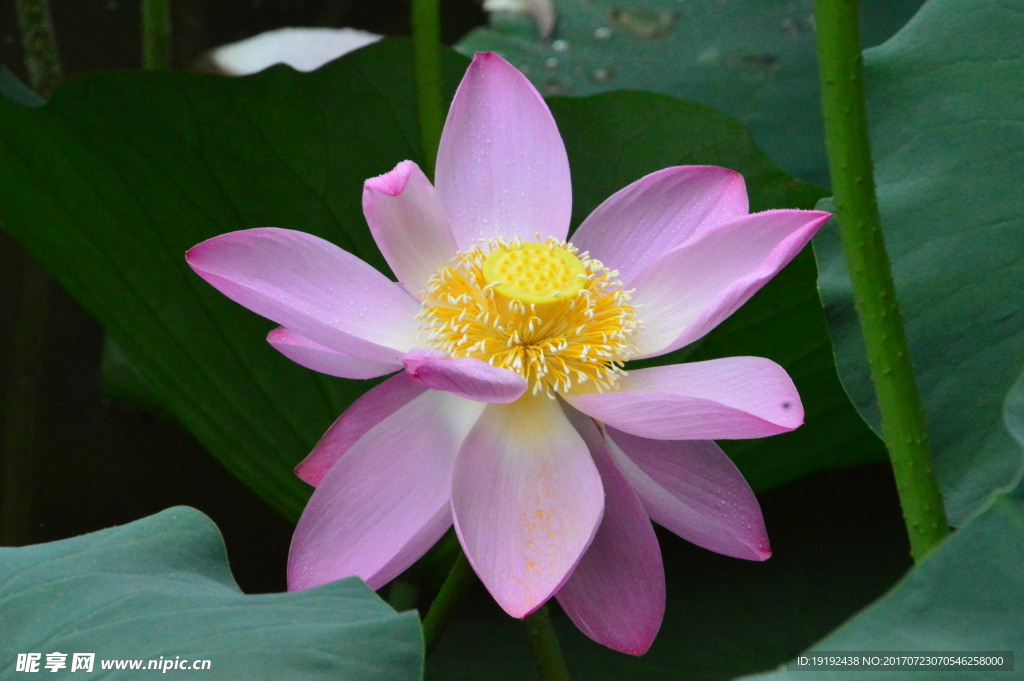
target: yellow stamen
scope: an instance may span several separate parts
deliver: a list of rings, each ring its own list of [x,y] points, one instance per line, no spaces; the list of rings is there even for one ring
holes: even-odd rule
[[[592,380],[598,391],[612,388],[624,362],[637,351],[632,339],[640,326],[635,308],[629,305],[630,292],[624,290],[615,273],[564,241],[553,239],[540,243],[496,239],[458,254],[449,265],[440,269],[428,282],[420,314],[421,333],[429,345],[457,358],[471,357],[517,372],[529,381],[533,394],[571,391],[573,385]]]

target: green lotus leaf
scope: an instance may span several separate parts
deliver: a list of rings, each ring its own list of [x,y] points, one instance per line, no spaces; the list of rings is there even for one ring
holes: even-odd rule
[[[142,669],[149,669],[149,661],[163,662],[209,660],[209,667],[197,671],[218,679],[279,680],[347,679],[354,681],[411,681],[421,678],[423,661],[422,636],[416,613],[397,614],[356,577],[302,592],[246,596],[232,579],[221,534],[209,518],[192,508],[176,507],[129,524],[65,540],[19,548],[0,548],[0,621],[4,634],[0,644],[0,676],[15,679],[18,654],[39,653],[39,670],[44,672],[48,653],[64,653],[66,668],[59,673],[72,673],[73,653],[94,653],[92,674],[111,679],[137,679],[140,671],[132,671],[131,662],[138,661]],[[115,666],[125,660],[129,668]]]

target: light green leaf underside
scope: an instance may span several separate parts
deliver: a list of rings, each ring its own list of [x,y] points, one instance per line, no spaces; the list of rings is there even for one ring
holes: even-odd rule
[[[865,53],[866,83],[881,217],[918,382],[923,397],[933,459],[951,523],[958,525],[987,504],[992,495],[1015,485],[1022,471],[1022,451],[1005,430],[1002,418],[1004,400],[1024,361],[1024,194],[1021,190],[1021,170],[1024,166],[1024,110],[1021,105],[1024,62],[1018,38],[1024,34],[1024,4],[1018,0],[999,1],[933,0],[892,40]],[[868,421],[878,424],[877,409],[836,226],[830,224],[814,242],[821,269],[819,280],[841,375],[849,393]]]
[[[526,71],[543,94],[587,95],[621,89],[634,89],[660,93],[710,106],[740,120],[767,154],[792,175],[823,186],[829,184],[821,118],[813,24],[813,4],[800,0],[684,0],[554,0],[559,18],[552,41],[541,42],[527,19],[500,14],[492,15],[491,26],[471,32],[457,47],[468,55],[479,50],[496,51]],[[863,45],[875,45],[892,35],[915,11],[921,0],[867,0],[861,3]]]
[[[423,660],[421,630],[415,613],[397,614],[355,577],[299,593],[246,596],[237,588],[228,567],[224,544],[215,525],[204,514],[187,507],[177,507],[126,525],[61,541],[20,548],[0,548],[0,600],[3,604],[0,678],[14,678],[17,653],[41,652],[43,665],[49,652],[68,653],[66,673],[70,673],[72,652],[93,652],[96,656],[92,678],[137,679],[141,671],[101,671],[101,659],[210,659],[210,670],[192,672],[219,679],[395,681],[420,679]]]

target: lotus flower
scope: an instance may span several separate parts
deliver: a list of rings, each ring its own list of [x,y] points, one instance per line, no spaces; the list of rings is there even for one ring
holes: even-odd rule
[[[829,216],[821,211],[776,210],[749,215],[744,180],[732,170],[701,166],[672,167],[641,178],[601,203],[567,242],[571,208],[569,164],[561,137],[543,99],[521,74],[498,56],[481,52],[473,60],[452,102],[437,157],[436,186],[409,160],[364,184],[363,205],[369,228],[399,283],[323,239],[296,231],[266,228],[224,234],[191,248],[186,260],[199,275],[233,300],[280,324],[267,341],[296,363],[329,375],[363,379],[399,372],[363,395],[334,423],[296,473],[316,489],[298,524],[289,556],[288,587],[297,591],[356,574],[377,590],[410,566],[453,525],[474,571],[500,605],[515,618],[529,615],[554,595],[582,632],[608,647],[634,654],[646,652],[661,624],[665,599],[663,565],[651,521],[706,549],[740,558],[763,561],[771,552],[758,502],[735,466],[712,440],[770,436],[801,426],[804,413],[795,386],[782,368],[765,358],[740,357],[624,371],[624,361],[666,354],[700,338],[736,310],[800,251]]]

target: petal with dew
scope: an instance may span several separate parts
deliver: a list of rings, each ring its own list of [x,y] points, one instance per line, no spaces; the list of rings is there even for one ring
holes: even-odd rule
[[[702,236],[666,254],[646,267],[630,281],[630,287],[636,288],[631,301],[640,308],[643,326],[635,338],[640,353],[638,358],[665,354],[699,339],[733,313],[798,254],[831,215],[820,211],[776,210],[754,214],[708,231]]]
[[[798,392],[784,369],[770,360],[756,357],[733,357],[713,360],[633,370],[618,381],[615,392],[563,395],[572,406],[596,419],[622,431],[645,438],[676,440],[705,439],[741,439],[765,437],[793,430],[803,424],[803,411]]]
[[[762,514],[757,499],[740,472],[724,452],[713,441],[668,441],[640,438],[607,427],[608,450],[619,469],[635,490],[653,520],[679,536],[701,547],[736,558],[759,561],[767,559],[772,554]]]
[[[593,538],[602,517],[604,497],[600,476],[582,438],[567,420],[558,403],[542,395],[524,397],[511,404],[489,404],[458,454],[452,485],[452,505],[457,533],[471,565],[494,598],[511,616],[523,618],[537,609],[563,584]]]
[[[390,363],[374,362],[336,352],[284,327],[278,327],[268,334],[267,340],[274,348],[293,361],[302,366],[328,375],[352,379],[366,379],[381,376],[398,370],[401,366]]]
[[[295,472],[298,477],[312,486],[316,487],[338,459],[371,429],[426,391],[426,387],[414,381],[403,371],[372,388],[361,396],[334,422],[308,456],[296,467]]]
[[[748,201],[743,177],[735,171],[713,166],[681,166],[668,168],[649,174],[615,193],[590,214],[573,235],[573,245],[611,268],[619,271],[619,278],[627,289],[633,278],[647,266],[663,255],[719,224],[731,222],[748,215]]]
[[[448,528],[452,467],[457,451],[485,406],[441,391],[425,391],[376,425],[345,452],[322,479],[304,511],[293,535],[288,562],[288,590],[302,590],[352,575],[362,577],[374,590],[381,587],[419,558]]]
[[[659,545],[647,512],[628,482],[611,459],[603,438],[593,420],[567,407],[567,415],[588,446],[600,474],[606,496],[604,516],[592,543],[556,597],[565,612],[586,636],[614,650],[634,655],[642,655],[648,650],[660,627],[664,616],[666,592],[664,571]]]
[[[413,349],[405,356],[404,363],[405,369],[413,380],[429,388],[447,391],[474,401],[492,403],[508,403],[514,401],[524,394],[528,386],[527,381],[517,373],[510,370],[495,367],[479,359],[468,358],[452,359],[445,352],[429,349]]]
[[[408,292],[418,299],[426,288],[428,279],[455,256],[457,248],[436,191],[417,164],[411,161],[402,161],[389,173],[367,180],[364,184],[362,203],[364,214],[374,239],[392,270]]]
[[[274,228],[259,228],[225,234],[200,243],[187,252],[186,260],[197,274],[234,301],[331,350],[366,360],[385,363],[396,362],[415,344],[417,329],[415,317],[420,307],[417,301],[372,267],[346,251],[318,237],[297,231]]]
[[[520,237],[525,241],[535,241],[538,232],[543,240],[550,236],[562,239],[567,237],[571,213],[571,187],[568,161],[563,142],[548,107],[534,87],[519,71],[495,54],[483,52],[476,54],[455,95],[444,128],[438,152],[435,180],[450,225],[460,250],[471,248],[479,239]]]

